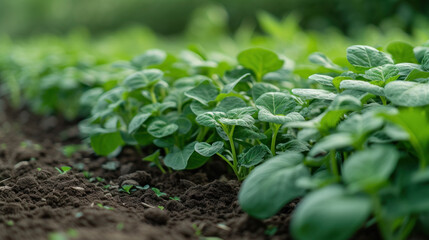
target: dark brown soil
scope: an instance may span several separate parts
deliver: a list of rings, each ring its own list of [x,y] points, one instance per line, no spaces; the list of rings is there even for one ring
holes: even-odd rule
[[[119,157],[110,159],[96,156],[88,150],[82,150],[67,158],[62,152],[63,146],[80,142],[76,124],[68,124],[54,117],[44,118],[36,117],[24,111],[18,112],[3,108],[0,112],[0,239],[47,239],[51,237],[64,237],[59,239],[201,239],[207,237],[217,237],[223,239],[291,239],[288,232],[289,220],[297,202],[292,202],[277,215],[265,221],[256,220],[242,212],[237,202],[237,195],[240,185],[233,177],[223,163],[215,160],[198,170],[162,174],[155,168],[148,165],[131,149],[125,149]],[[149,185],[149,189],[135,189],[129,194],[117,190],[124,184],[144,186]],[[379,239],[375,230],[363,231],[356,239]],[[73,166],[73,170],[61,175],[54,167]],[[99,179],[87,179],[82,172],[87,171]],[[157,188],[166,195],[158,197],[151,187]],[[117,163],[117,168],[109,171],[107,166]],[[179,200],[170,199],[178,196]],[[104,168],[99,167],[107,163]]]

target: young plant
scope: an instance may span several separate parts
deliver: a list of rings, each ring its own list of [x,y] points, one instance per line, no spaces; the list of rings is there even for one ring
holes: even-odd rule
[[[72,168],[68,166],[63,166],[59,168],[57,167],[54,168],[61,174],[64,174],[71,170]]]

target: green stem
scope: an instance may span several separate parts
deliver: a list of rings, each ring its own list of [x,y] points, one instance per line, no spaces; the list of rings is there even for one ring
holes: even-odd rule
[[[159,160],[158,159],[155,163],[155,164],[160,170],[164,175],[166,172]]]
[[[156,96],[154,90],[155,92],[155,84],[150,90],[150,94],[152,102],[153,103],[157,103],[157,101]]]
[[[393,238],[383,218],[382,210],[382,206],[380,200],[376,194],[372,192],[371,197],[371,198],[373,202],[374,210],[374,214],[379,230],[382,235],[383,239],[390,240],[394,239]]]
[[[235,127],[235,125],[232,126],[230,131],[229,129],[228,131],[228,127],[226,125],[222,124],[221,125],[221,126],[225,133],[226,133],[230,143],[231,150],[233,157],[233,164],[236,169],[238,165],[237,155],[236,157],[236,151],[233,139],[233,135]]]
[[[276,154],[275,148],[276,146],[276,141],[277,135],[281,125],[279,124],[272,124],[271,128],[273,133],[272,132],[271,148],[272,155],[275,156]]]
[[[382,100],[383,105],[387,105],[387,102],[385,97],[384,96],[380,96],[381,102]]]
[[[219,157],[220,157],[231,167],[238,179],[239,179],[239,176],[237,170],[229,160],[224,156],[222,154],[216,153]]]
[[[335,177],[340,178],[339,173],[337,162],[335,154],[336,154],[335,150],[331,150],[330,153],[330,160],[331,170]]]

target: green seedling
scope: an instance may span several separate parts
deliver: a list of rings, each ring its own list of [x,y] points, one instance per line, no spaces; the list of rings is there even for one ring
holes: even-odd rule
[[[157,206],[160,210],[164,210],[164,207],[159,205]]]
[[[102,205],[104,204],[98,203],[97,206],[104,209],[109,210],[114,210],[114,208],[112,207]]]
[[[63,166],[59,168],[55,167],[55,168],[60,174],[64,174],[71,170],[72,168],[68,166]]]
[[[133,189],[134,185],[123,185],[121,188],[121,190],[129,194],[131,194],[131,190]]]
[[[14,221],[12,220],[8,220],[7,222],[6,220],[6,225],[9,226],[14,226]]]
[[[169,197],[170,200],[180,201],[180,198],[176,196],[172,197]]]
[[[158,188],[152,187],[151,190],[159,197],[166,196],[167,194],[163,192],[161,192]]]

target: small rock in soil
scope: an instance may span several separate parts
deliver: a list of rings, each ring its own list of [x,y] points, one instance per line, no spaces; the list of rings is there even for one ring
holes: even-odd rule
[[[164,211],[156,208],[150,208],[146,210],[145,209],[144,215],[145,219],[152,223],[161,225],[165,225],[168,222],[169,218],[168,214]]]
[[[137,186],[140,184],[136,181],[131,179],[127,180],[126,180],[121,183],[121,186],[130,185]]]
[[[138,171],[133,173],[125,175],[122,176],[118,179],[122,187],[122,183],[126,180],[133,180],[137,182],[138,183],[137,185],[143,186],[150,183],[151,179],[151,175],[144,171]]]

